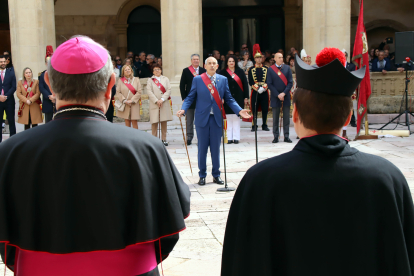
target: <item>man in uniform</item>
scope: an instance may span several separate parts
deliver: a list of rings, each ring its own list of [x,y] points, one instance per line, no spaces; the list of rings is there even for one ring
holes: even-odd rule
[[[270,99],[268,88],[266,81],[268,70],[268,68],[262,65],[262,55],[259,44],[255,44],[253,47],[253,53],[255,61],[255,65],[250,68],[248,74],[249,84],[252,88],[250,98],[250,105],[253,112],[253,118],[257,118],[258,111],[262,111],[262,130],[266,131],[270,131],[267,125],[267,116],[269,107]],[[258,129],[255,123],[255,119],[253,119],[252,126],[252,132]]]
[[[198,159],[199,175],[200,179],[198,185],[206,185],[207,165],[206,166],[208,148],[210,148],[212,163],[212,170],[213,182],[219,184],[224,184],[224,182],[220,177],[220,151],[221,139],[223,131],[223,121],[225,114],[222,102],[224,100],[234,113],[246,118],[251,118],[247,110],[241,108],[233,98],[229,89],[227,78],[216,73],[218,66],[217,60],[213,57],[206,58],[206,67],[207,72],[195,77],[193,81],[190,92],[182,104],[182,109],[177,112],[178,117],[183,116],[189,109],[194,101],[196,102],[195,117],[195,122],[198,140]]]
[[[42,107],[42,111],[45,115],[45,123],[47,123],[51,121],[55,110],[55,101],[56,99],[54,95],[50,92],[50,88],[49,87],[46,83],[44,79],[44,77],[46,70],[40,74],[39,79],[39,89],[43,96]],[[52,46],[47,46],[46,51],[46,55],[45,59],[46,67],[53,53],[53,49]]]
[[[275,58],[276,64],[271,66],[268,70],[268,74],[266,82],[271,92],[271,105],[273,113],[273,131],[274,139],[271,143],[278,143],[279,135],[279,119],[281,104],[283,108],[283,126],[284,142],[293,143],[289,137],[290,115],[291,98],[290,91],[293,84],[292,73],[289,65],[284,65],[283,60],[283,55],[280,53],[276,53]]]
[[[185,229],[184,218],[190,214],[190,192],[160,140],[145,132],[107,122],[105,115],[111,100],[111,91],[116,78],[110,56],[107,50],[89,38],[80,36],[69,39],[58,47],[48,65],[45,80],[51,87],[51,92],[56,95],[56,112],[53,120],[49,123],[17,134],[0,145],[0,238],[2,258],[9,267],[19,269],[17,275],[56,275],[64,276],[81,275],[95,276],[104,275],[131,275],[152,276],[159,275],[157,265],[171,252],[179,238],[177,233]],[[46,165],[44,160],[54,160]]]
[[[191,65],[183,69],[182,75],[180,81],[180,91],[183,102],[188,95],[191,89],[192,84],[194,77],[198,76],[206,72],[206,70],[199,66],[200,62],[200,56],[197,54],[193,54],[191,57]],[[187,111],[186,116],[186,127],[187,141],[187,145],[191,145],[194,134],[194,115],[195,107],[196,103],[194,101]]]
[[[340,137],[343,126],[349,123],[352,113],[351,95],[364,77],[366,67],[352,73],[345,69],[345,57],[339,49],[328,48],[322,51],[316,58],[316,66],[309,66],[296,56],[296,71],[298,88],[294,94],[293,120],[297,134],[302,138],[292,151],[263,161],[248,170],[238,187],[229,212],[224,241],[221,276],[280,276],[284,275],[295,276],[311,275],[324,276],[411,276],[414,268],[414,209],[410,189],[404,176],[398,168],[384,158],[360,152],[349,145],[347,140]]]

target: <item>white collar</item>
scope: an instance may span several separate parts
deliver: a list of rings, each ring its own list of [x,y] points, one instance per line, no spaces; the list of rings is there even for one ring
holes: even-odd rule
[[[199,70],[200,67],[198,66],[196,69],[193,65],[192,67],[196,70]]]

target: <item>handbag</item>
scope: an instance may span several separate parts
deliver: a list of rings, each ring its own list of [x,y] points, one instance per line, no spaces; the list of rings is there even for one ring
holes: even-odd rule
[[[125,105],[126,107],[125,103],[122,102],[117,99],[116,101],[115,99],[115,104],[114,104],[117,110],[123,112],[125,109]],[[126,100],[127,100],[129,96],[130,91],[129,90],[126,98]]]

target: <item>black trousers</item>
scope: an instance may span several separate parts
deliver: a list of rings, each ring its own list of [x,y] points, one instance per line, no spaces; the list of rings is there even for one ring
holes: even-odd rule
[[[186,122],[186,127],[187,141],[192,141],[192,140],[194,136],[194,123],[195,109],[188,109],[186,113],[186,118],[185,116]]]
[[[350,123],[352,124],[356,124],[356,119],[354,113],[354,109],[353,112]]]
[[[16,134],[15,115],[15,110],[14,106],[7,106],[0,104],[0,115],[2,119],[5,111],[6,113],[7,119],[9,124],[10,136],[10,137]],[[2,140],[2,135],[0,135],[0,143]]]
[[[45,123],[46,123],[50,122],[53,118],[53,113],[44,113],[45,117]]]
[[[257,111],[260,105],[262,112],[262,116],[263,122],[262,127],[267,127],[267,118],[269,106],[269,99],[268,92],[266,91],[260,94],[255,91],[253,91],[251,98],[251,107],[253,114],[253,120],[252,124],[254,127],[255,122],[255,118],[257,118]],[[257,107],[256,104],[256,94],[257,96]]]
[[[290,105],[283,105],[283,133],[285,138],[288,138],[289,136],[290,115]],[[281,107],[274,107],[276,108],[272,108],[273,116],[273,134],[275,139],[278,139],[279,135],[279,125],[280,111]]]

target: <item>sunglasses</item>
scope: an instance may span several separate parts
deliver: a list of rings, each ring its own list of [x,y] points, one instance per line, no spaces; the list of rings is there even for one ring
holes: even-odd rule
[[[116,61],[121,61],[121,59],[116,59]]]

